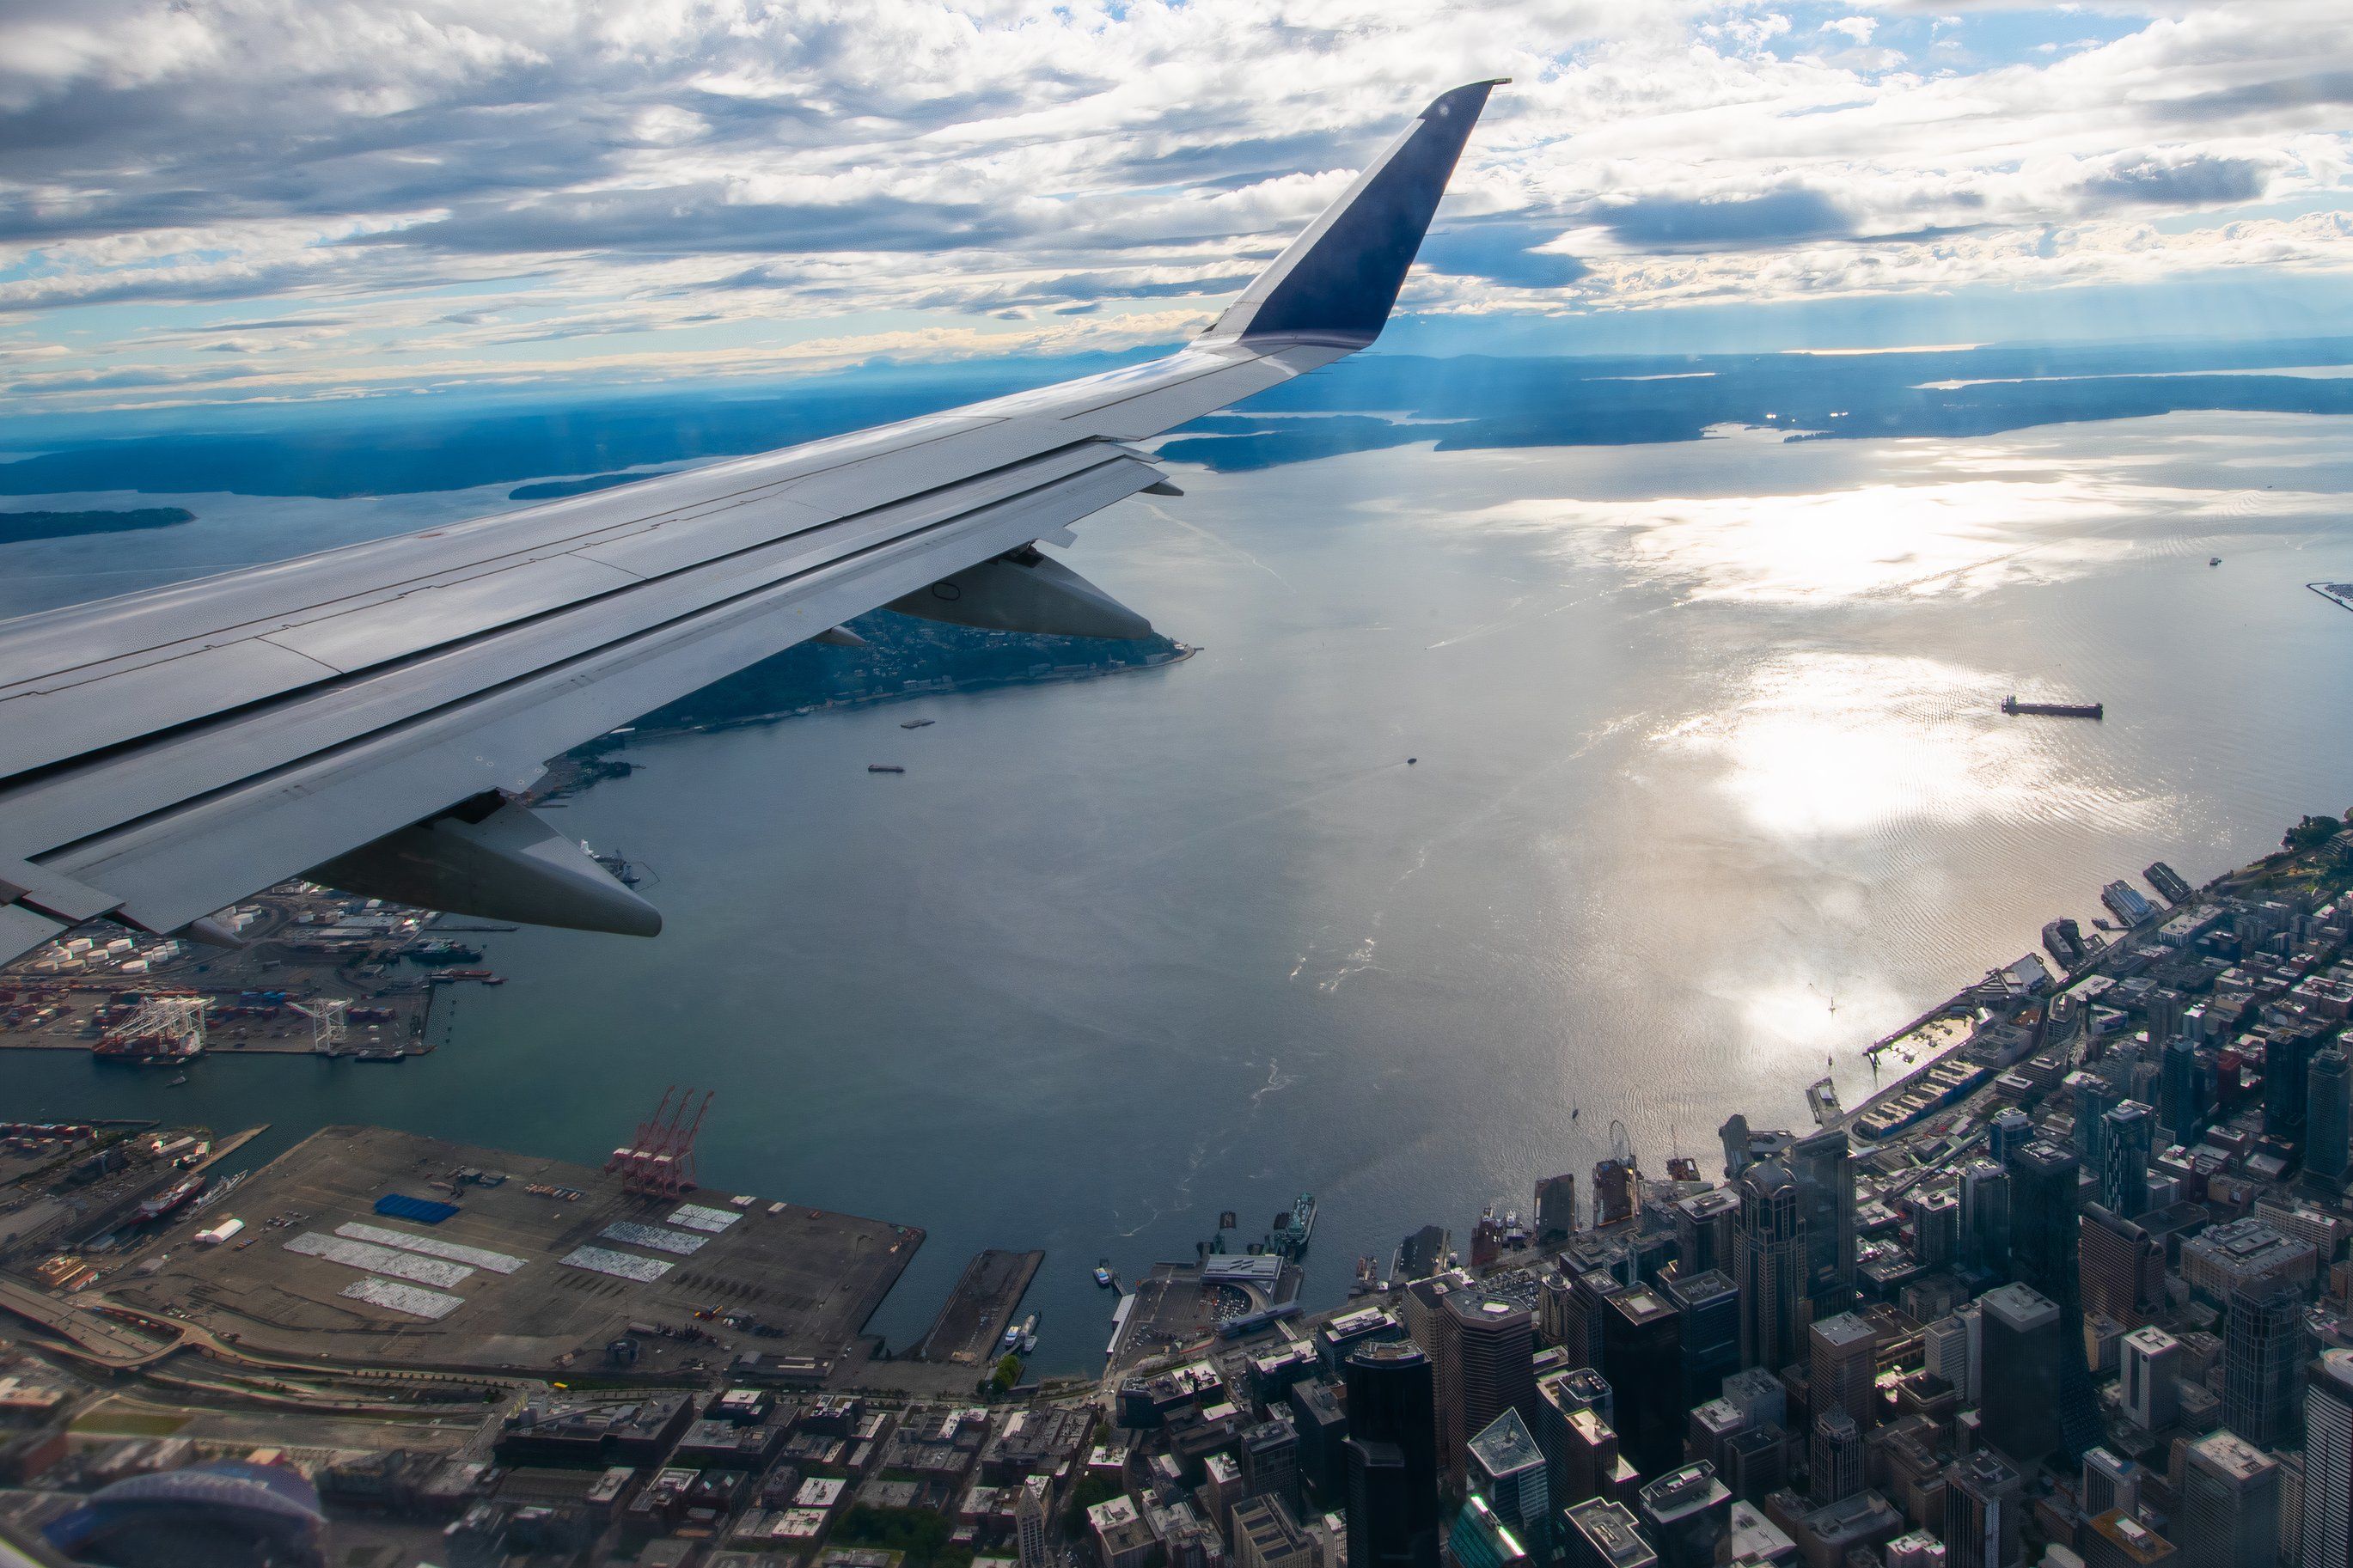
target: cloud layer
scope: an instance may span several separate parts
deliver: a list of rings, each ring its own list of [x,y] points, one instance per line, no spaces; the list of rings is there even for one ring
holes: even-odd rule
[[[1678,304],[2136,281],[2234,268],[2344,271],[2353,261],[2342,196],[2353,162],[2353,12],[2337,0],[2165,0],[2033,10],[1546,0],[1465,14],[1437,0],[1257,0],[1052,5],[902,0],[16,0],[0,21],[0,407],[21,412],[136,402],[318,395],[329,390],[755,374],[866,358],[1129,345],[1177,335],[1208,314],[1436,89],[1507,73],[1405,302],[1422,313],[1623,311]]]

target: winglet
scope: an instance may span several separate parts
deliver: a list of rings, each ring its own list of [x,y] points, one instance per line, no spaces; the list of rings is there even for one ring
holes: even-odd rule
[[[1492,89],[1509,78],[1459,86],[1437,98],[1220,317],[1206,335],[1214,339],[1309,341],[1361,348],[1378,337],[1472,127],[1482,110]]]

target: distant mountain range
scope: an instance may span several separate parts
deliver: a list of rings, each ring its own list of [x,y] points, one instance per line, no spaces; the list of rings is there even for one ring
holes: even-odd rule
[[[1915,352],[1630,357],[1434,358],[1373,353],[1180,430],[1162,449],[1173,459],[1234,470],[1428,440],[1448,448],[1639,443],[1694,439],[1715,425],[1772,426],[1804,439],[1980,435],[2039,425],[2200,410],[2353,414],[2353,378],[2327,372],[2353,365],[2353,338],[2004,347]],[[276,426],[254,411],[181,416],[169,426],[140,415],[45,443],[21,432],[11,444],[36,454],[0,465],[0,494],[26,496],[97,490],[333,497],[411,493],[506,483],[518,501],[580,492],[637,478],[622,470],[708,460],[846,432],[1124,363],[1098,358],[860,371],[750,394],[740,387],[559,405],[352,408],[286,414]]]

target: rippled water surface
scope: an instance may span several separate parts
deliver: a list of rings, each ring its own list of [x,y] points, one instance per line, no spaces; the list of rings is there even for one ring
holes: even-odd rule
[[[1302,1188],[1322,1199],[1309,1295],[1338,1299],[1354,1259],[1433,1219],[1463,1236],[1485,1201],[1525,1207],[1535,1176],[1591,1166],[1618,1119],[1653,1167],[1676,1146],[1713,1165],[1714,1129],[1729,1111],[1793,1124],[1828,1056],[1850,1100],[1872,1086],[1859,1047],[2034,941],[2043,920],[2095,914],[2098,885],[2163,856],[2196,881],[2260,853],[2298,813],[2353,805],[2353,619],[2303,586],[2353,576],[2344,426],[2307,417],[2193,415],[1962,441],[1785,443],[1759,434],[1607,450],[1366,454],[1233,477],[1185,472],[1185,500],[1127,502],[1084,526],[1073,563],[1205,653],[1151,675],[913,702],[648,747],[638,776],[593,791],[565,814],[575,833],[648,864],[670,927],[657,943],[535,931],[486,940],[510,986],[462,996],[447,1048],[398,1068],[213,1061],[180,1091],[69,1061],[9,1057],[10,1100],[46,1113],[153,1110],[301,1131],[328,1119],[369,1120],[596,1161],[674,1080],[719,1088],[702,1152],[712,1184],[924,1225],[932,1237],[876,1326],[909,1340],[976,1247],[1045,1246],[1046,1361],[1092,1365],[1107,1327],[1090,1268],[1187,1256],[1229,1206],[1254,1234]],[[12,610],[206,563],[484,509],[480,496],[385,503],[189,500],[206,520],[134,561],[87,546],[48,547],[6,591]],[[2106,702],[2105,723],[2004,719],[2007,693]]]

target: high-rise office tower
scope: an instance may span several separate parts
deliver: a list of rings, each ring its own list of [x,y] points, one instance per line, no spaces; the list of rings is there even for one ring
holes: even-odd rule
[[[1293,1384],[1284,1394],[1299,1445],[1299,1463],[1306,1500],[1322,1510],[1337,1510],[1345,1504],[1346,1479],[1345,1441],[1348,1426],[1334,1384],[1318,1377]]]
[[[2304,1184],[2307,1191],[2330,1201],[2345,1190],[2353,1152],[2353,1073],[2343,1052],[2333,1046],[2315,1051],[2307,1068],[2306,1145],[2304,1158]]]
[[[1363,1344],[1351,1352],[1345,1363],[1347,1415],[1352,1434],[1347,1441],[1348,1560],[1354,1568],[1436,1568],[1439,1555],[1439,1509],[1434,1370],[1427,1354],[1409,1341]]]
[[[2298,1296],[2283,1285],[2271,1284],[2234,1292],[2230,1300],[2225,1325],[2223,1417],[2226,1427],[2259,1447],[2274,1448],[2293,1444],[2301,1413],[2296,1394],[2302,1355],[2302,1303]]]
[[[1817,1417],[1833,1409],[1844,1412],[1861,1434],[1867,1434],[1877,1423],[1876,1351],[1880,1335],[1867,1320],[1850,1311],[1819,1321],[1809,1330],[1810,1404]]]
[[[1544,1555],[1533,1552],[1507,1516],[1474,1489],[1466,1497],[1464,1505],[1457,1515],[1448,1541],[1448,1555],[1456,1568],[1521,1568],[1546,1561]]]
[[[2062,1358],[2056,1410],[2065,1449],[2073,1458],[2101,1441],[2101,1422],[2082,1347],[2082,1310],[2079,1276],[2078,1163],[2071,1152],[2037,1140],[2011,1151],[2006,1165],[2010,1178],[2010,1276],[2050,1299],[2059,1310],[2063,1333],[2073,1350]]]
[[[2104,1314],[2126,1328],[2140,1326],[2163,1305],[2163,1246],[2137,1223],[2117,1216],[2099,1203],[2084,1205],[2080,1220],[2080,1286],[2086,1311]]]
[[[2033,1121],[2017,1106],[2007,1106],[1994,1113],[1988,1123],[1988,1144],[1989,1155],[1995,1163],[2006,1165],[2010,1152],[2034,1138]]]
[[[2189,1445],[2174,1522],[2174,1541],[2179,1552],[2179,1568],[2274,1568],[2277,1564],[2281,1479],[2278,1462],[2227,1429],[2211,1434]]]
[[[1957,1312],[1930,1321],[1923,1329],[1924,1369],[1946,1380],[1960,1394],[1962,1405],[1974,1408],[1978,1401],[1973,1390],[1968,1325]]]
[[[2010,1198],[2008,1172],[1992,1161],[1978,1160],[1966,1163],[1960,1173],[1959,1192],[1964,1259],[1971,1268],[2003,1276],[2009,1268],[2010,1232]]]
[[[2131,1514],[2138,1506],[2140,1467],[2105,1447],[2098,1447],[2085,1452],[2082,1474],[2082,1512],[2088,1518],[2116,1509]]]
[[[2309,1364],[2305,1398],[2306,1451],[2304,1466],[2301,1533],[2305,1568],[2353,1568],[2353,1351],[2329,1349]]]
[[[1949,1268],[1960,1258],[1960,1207],[1957,1194],[1948,1190],[1937,1189],[1915,1194],[1908,1200],[1915,1229],[1915,1256],[1923,1268],[1933,1270]]]
[[[1535,1428],[1539,1448],[1546,1457],[1548,1491],[1554,1516],[1571,1500],[1582,1500],[1570,1495],[1571,1418],[1592,1409],[1592,1401],[1577,1369],[1548,1373],[1537,1381],[1538,1418]]]
[[[2309,1062],[2329,1037],[2324,1033],[2305,1032],[2275,1037],[2267,1046],[2263,1071],[2263,1131],[2269,1136],[2292,1141],[2301,1140],[2306,1122]]]
[[[1567,1308],[1567,1332],[1561,1343],[1569,1352],[1572,1364],[1599,1368],[1604,1352],[1603,1333],[1609,1300],[1627,1288],[1623,1281],[1602,1269],[1586,1269],[1572,1275],[1570,1294]]]
[[[2189,1038],[2178,1037],[2165,1041],[2160,1063],[2158,1123],[2170,1145],[2194,1143],[2202,1118],[2195,1050]]]
[[[1719,1546],[1728,1536],[1732,1497],[1708,1463],[1699,1461],[1674,1468],[1640,1489],[1638,1513],[1663,1568],[1715,1568]]]
[[[1844,1411],[1833,1406],[1814,1416],[1809,1453],[1809,1469],[1811,1499],[1816,1507],[1829,1506],[1862,1491],[1865,1483],[1863,1435],[1855,1421]]]
[[[1949,1568],[2009,1568],[2019,1560],[2024,1512],[2023,1480],[2019,1471],[1994,1453],[1981,1449],[1957,1461],[1947,1469],[1945,1540],[1947,1545]]]
[[[1739,1294],[1728,1274],[1714,1268],[1686,1274],[1680,1272],[1666,1283],[1665,1293],[1677,1316],[1682,1373],[1680,1401],[1685,1411],[1717,1397],[1725,1377],[1741,1370]]]
[[[1270,1420],[1243,1430],[1240,1442],[1240,1464],[1242,1489],[1246,1495],[1275,1497],[1297,1518],[1302,1513],[1300,1438],[1294,1427],[1288,1421]]]
[[[1420,1347],[1431,1364],[1436,1416],[1435,1455],[1440,1473],[1457,1483],[1461,1474],[1461,1445],[1468,1431],[1462,1425],[1461,1345],[1456,1319],[1446,1304],[1458,1287],[1466,1284],[1469,1277],[1457,1272],[1410,1281],[1400,1296],[1400,1311],[1409,1342]]]
[[[1788,1165],[1799,1187],[1807,1257],[1806,1291],[1815,1319],[1844,1311],[1853,1304],[1856,1247],[1854,1174],[1847,1133],[1833,1128],[1798,1140],[1789,1150]]]
[[[1484,1428],[1466,1440],[1467,1482],[1472,1492],[1485,1499],[1537,1563],[1549,1562],[1553,1550],[1551,1520],[1557,1511],[1552,1505],[1546,1457],[1518,1411],[1507,1408]]]
[[[1719,1187],[1678,1201],[1673,1207],[1679,1274],[1693,1275],[1710,1270],[1729,1271],[1732,1266],[1733,1238],[1738,1224],[1739,1198],[1732,1188]]]
[[[2123,1219],[2137,1219],[2149,1208],[2147,1173],[2154,1142],[2155,1114],[2151,1107],[2128,1099],[2111,1107],[2105,1113],[2101,1161],[2084,1167],[2098,1173],[2101,1205]]]
[[[1018,1568],[1049,1568],[1051,1559],[1050,1507],[1051,1479],[1044,1476],[1027,1477],[1015,1500],[1015,1532]]]
[[[1807,1244],[1798,1184],[1786,1165],[1771,1158],[1751,1164],[1739,1177],[1740,1216],[1735,1241],[1734,1279],[1740,1296],[1742,1364],[1777,1371],[1797,1360],[1806,1293]]]
[[[2177,1339],[2153,1325],[2135,1329],[2120,1342],[2122,1405],[2128,1417],[2144,1431],[2154,1434],[2171,1425],[2179,1409],[2178,1385],[2183,1353]]]
[[[2065,1083],[2073,1107],[2073,1145],[2084,1169],[2096,1171],[2101,1168],[2105,1128],[2103,1117],[2119,1100],[2117,1090],[2107,1079],[2089,1071],[2078,1070],[2068,1075]]]
[[[1644,1286],[1613,1296],[1605,1319],[1605,1346],[1602,1368],[1616,1393],[1616,1426],[1624,1453],[1636,1468],[1647,1474],[1667,1468],[1678,1458],[1689,1406],[1683,1397],[1683,1373],[1678,1315],[1663,1295]]]
[[[1660,1560],[1651,1542],[1642,1535],[1630,1510],[1620,1503],[1596,1499],[1574,1504],[1564,1512],[1561,1530],[1563,1568],[1657,1568]]]
[[[2061,1395],[2062,1363],[2071,1352],[2079,1367],[2084,1363],[2079,1342],[2068,1344],[2057,1304],[2025,1284],[2014,1283],[1989,1292],[1978,1300],[1983,1316],[1982,1339],[1984,1356],[1980,1413],[1986,1441],[2021,1467],[2033,1465],[2062,1446],[2063,1438],[2057,1408]]]
[[[1531,1426],[1535,1412],[1533,1315],[1511,1300],[1473,1289],[1452,1291],[1445,1300],[1460,1358],[1460,1409],[1450,1418],[1440,1411],[1442,1426],[1466,1434],[1484,1430],[1504,1409],[1517,1410]],[[1461,1451],[1458,1445],[1449,1479],[1458,1487],[1462,1481]]]

